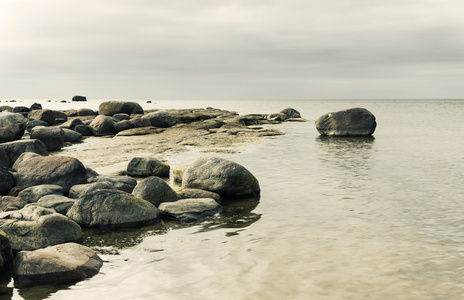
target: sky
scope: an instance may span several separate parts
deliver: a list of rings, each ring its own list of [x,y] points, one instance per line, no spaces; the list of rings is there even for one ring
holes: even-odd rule
[[[456,0],[194,0],[0,0],[0,99],[69,99],[76,94],[92,99],[345,99],[464,98],[464,1]]]

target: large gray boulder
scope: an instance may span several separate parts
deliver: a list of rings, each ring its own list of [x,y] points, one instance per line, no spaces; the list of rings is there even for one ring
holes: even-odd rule
[[[166,163],[155,158],[149,157],[134,157],[129,163],[127,167],[127,175],[132,176],[139,177],[154,176],[165,177],[169,177],[170,166]]]
[[[54,127],[36,126],[31,130],[30,135],[31,139],[35,139],[40,140],[44,143],[48,151],[54,151],[59,150],[63,147],[64,143],[64,131],[59,127]]]
[[[181,222],[188,222],[201,221],[214,216],[219,213],[223,210],[222,206],[217,203],[214,199],[206,198],[198,198],[196,199],[187,199],[179,200],[175,202],[168,202],[160,204],[159,209],[163,218],[169,219],[173,219],[177,220]]]
[[[113,188],[130,193],[132,192],[137,184],[137,180],[129,176],[95,176],[88,179],[88,183],[102,182],[106,182],[112,184]]]
[[[111,117],[100,114],[89,124],[89,127],[92,132],[95,136],[103,136],[112,135],[116,134],[116,130],[114,128],[114,121]]]
[[[33,110],[28,113],[28,118],[38,120],[44,121],[50,125],[53,125],[57,123],[56,121],[56,117],[55,112],[49,109],[40,109],[38,110]]]
[[[160,178],[156,176],[151,176],[139,182],[132,192],[134,195],[148,201],[157,207],[163,202],[170,202],[178,200],[179,198],[177,194],[165,181]]]
[[[132,227],[147,223],[153,222],[159,220],[159,212],[157,208],[147,201],[128,193],[118,190],[111,190],[101,189],[90,191],[80,196],[69,210],[66,215],[75,221],[79,224],[88,227],[114,228],[125,227]]]
[[[17,172],[16,179],[16,185],[25,188],[37,185],[46,184],[52,184],[61,186],[66,195],[73,185],[86,183],[87,179],[86,170],[83,164],[75,158],[63,156],[41,156],[34,153],[26,152],[19,157],[13,166],[13,169]]]
[[[260,193],[260,188],[258,180],[244,167],[237,163],[225,159],[212,157],[204,157],[196,160],[184,171],[182,182],[182,188],[195,188],[215,192],[224,197],[235,197],[258,196]]]
[[[147,119],[149,120],[152,126],[157,127],[164,128],[171,127],[177,123],[178,121],[176,117],[166,110],[162,110],[154,112],[145,115],[141,118]]]
[[[8,142],[17,140],[21,139],[25,131],[27,121],[24,116],[18,113],[0,112],[0,143]]]
[[[107,102],[103,102],[99,105],[99,109],[98,111],[100,115],[111,116],[118,113],[124,113],[129,115],[134,114],[142,114],[145,112],[139,104],[135,102],[117,101],[105,101]]]
[[[362,108],[353,108],[349,109],[325,114],[318,118],[315,123],[316,128],[321,135],[334,136],[369,136],[374,133],[377,123],[374,115],[366,109]]]
[[[65,216],[55,212],[54,210],[31,205],[29,205],[20,210],[0,213],[0,230],[3,230],[9,238],[13,251],[29,250],[33,250],[67,242],[72,242],[82,240],[82,231],[79,225]]]
[[[0,166],[0,195],[7,195],[11,189],[15,186],[15,179],[13,175],[5,168]]]
[[[101,258],[89,247],[75,243],[66,243],[62,244],[32,251],[20,251],[14,261],[13,275],[16,286],[23,287],[29,286],[35,284],[45,284],[74,283],[97,274],[102,266],[103,262]]]
[[[39,140],[31,139],[33,140],[22,140],[14,141],[6,143],[0,143],[0,147],[7,155],[9,159],[9,166],[11,167],[17,159],[22,153],[29,152],[37,153],[37,154],[45,156],[49,154],[44,143]]]
[[[34,203],[44,196],[49,195],[58,195],[62,196],[64,192],[62,187],[58,185],[46,184],[42,184],[44,185],[39,185],[30,187],[25,189],[20,192],[19,192],[18,196],[24,200],[28,203]]]

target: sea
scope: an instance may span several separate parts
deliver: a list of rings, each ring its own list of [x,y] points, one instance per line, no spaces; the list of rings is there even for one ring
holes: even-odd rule
[[[260,200],[248,205],[231,206],[224,215],[199,223],[184,225],[170,223],[110,232],[86,231],[84,243],[95,249],[105,263],[98,275],[72,285],[16,288],[12,280],[3,285],[1,299],[164,299],[168,300],[187,299],[428,299],[464,299],[464,99],[373,99],[369,100],[175,100],[138,101],[144,109],[185,108],[201,108],[212,107],[237,111],[241,114],[278,112],[289,107],[296,109],[308,122],[285,122],[271,127],[286,133],[257,143],[235,146],[234,151],[208,153],[197,147],[182,153],[166,153],[164,159],[173,167],[187,163],[200,156],[216,156],[234,161],[244,166],[258,179],[261,189]],[[323,114],[355,107],[365,108],[375,115],[378,126],[371,138],[340,138],[319,136],[313,121]],[[86,107],[97,109],[99,101],[83,102],[40,101],[44,108],[63,109]],[[60,155],[73,155],[85,142],[61,151]],[[31,105],[32,101],[11,103],[3,101],[0,105]]]

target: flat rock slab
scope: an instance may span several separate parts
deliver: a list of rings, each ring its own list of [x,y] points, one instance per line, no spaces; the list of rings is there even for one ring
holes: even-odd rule
[[[201,221],[214,216],[219,213],[223,210],[222,206],[217,203],[214,199],[208,198],[198,198],[196,199],[187,199],[179,200],[175,202],[166,202],[160,204],[159,209],[163,217],[169,219],[173,219],[177,220],[181,222],[188,222]]]
[[[20,251],[14,261],[13,277],[14,275],[15,285],[23,287],[35,284],[58,283],[73,283],[92,276],[98,273],[103,263],[102,259],[90,248],[76,243],[67,243],[58,245],[32,251]]]

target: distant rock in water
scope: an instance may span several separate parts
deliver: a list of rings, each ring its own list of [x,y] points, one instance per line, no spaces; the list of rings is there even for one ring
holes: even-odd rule
[[[84,96],[75,95],[77,96],[73,96],[72,101],[80,102],[84,102],[87,101],[86,97]]]
[[[362,108],[353,108],[336,112],[332,112],[321,116],[315,121],[316,128],[321,135],[334,136],[369,136],[374,133],[377,123],[374,115],[366,109]]]

